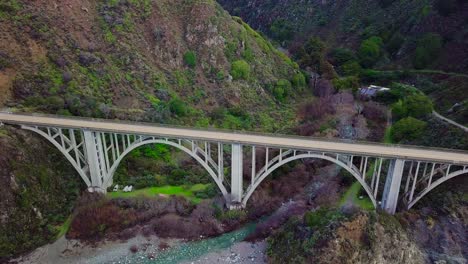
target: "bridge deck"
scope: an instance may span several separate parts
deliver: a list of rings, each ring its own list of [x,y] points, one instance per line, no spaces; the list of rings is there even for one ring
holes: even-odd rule
[[[410,160],[428,161],[444,163],[450,163],[464,165],[468,165],[468,152],[451,150],[435,149],[395,145],[385,145],[377,143],[361,142],[348,142],[332,141],[301,137],[294,137],[270,135],[254,134],[239,132],[232,132],[171,127],[158,126],[150,123],[136,123],[97,119],[73,118],[41,115],[19,114],[6,113],[0,112],[0,121],[8,124],[29,125],[46,126],[63,128],[88,129],[97,131],[130,134],[135,134],[186,139],[195,139],[215,142],[234,143],[240,143],[246,145],[251,145],[308,150],[313,151],[330,152],[357,155],[372,156]]]

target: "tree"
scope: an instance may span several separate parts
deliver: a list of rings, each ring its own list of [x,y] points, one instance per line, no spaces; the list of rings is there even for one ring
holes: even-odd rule
[[[236,80],[239,79],[243,79],[245,80],[249,78],[250,74],[250,66],[246,61],[242,60],[237,60],[239,61],[234,61],[231,66],[231,73],[232,77]]]
[[[391,133],[391,137],[395,142],[399,142],[403,140],[414,140],[421,137],[427,125],[427,123],[412,117],[409,117],[402,119],[397,122],[392,126]]]
[[[414,67],[418,69],[422,69],[426,67],[432,63],[439,55],[443,45],[442,37],[438,34],[434,33],[428,33],[421,38],[418,43],[413,60]]]
[[[433,104],[429,97],[428,97],[423,94],[416,94],[405,98],[404,103],[406,107],[408,115],[417,118],[422,118],[426,116],[431,113],[432,113],[433,109]]]
[[[362,65],[365,67],[370,67],[374,65],[378,60],[381,56],[382,52],[380,51],[383,44],[382,38],[378,37],[375,36],[368,39],[364,40],[361,44],[358,54],[360,60]]]
[[[300,51],[300,59],[301,65],[306,66],[315,66],[320,65],[323,60],[326,48],[325,44],[320,38],[316,37],[313,37],[308,40]]]

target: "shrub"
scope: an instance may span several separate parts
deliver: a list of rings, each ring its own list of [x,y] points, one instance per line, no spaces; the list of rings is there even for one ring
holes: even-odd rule
[[[433,62],[438,56],[443,46],[443,42],[442,38],[439,34],[433,33],[428,33],[421,38],[418,42],[413,61],[414,68],[420,69],[424,68]]]
[[[214,184],[209,184],[205,189],[198,191],[194,192],[195,197],[202,199],[207,199],[212,198],[216,196],[218,192],[217,186]]]
[[[382,39],[379,37],[374,36],[368,39],[364,40],[361,44],[358,55],[362,65],[365,67],[370,67],[374,65],[378,60],[381,56],[381,47],[383,43]]]
[[[238,61],[233,62],[231,66],[231,74],[233,78],[233,79],[237,80],[238,79],[242,79],[246,80],[249,78],[250,74],[250,66],[246,61],[242,60],[238,60]]]
[[[196,56],[195,52],[191,51],[186,51],[183,58],[186,65],[193,68],[194,67],[196,66]]]
[[[362,69],[359,63],[355,61],[350,61],[341,66],[341,70],[344,75],[347,76],[359,76]]]
[[[182,100],[175,98],[170,100],[169,105],[170,111],[174,114],[178,116],[184,116],[187,114],[188,110],[186,105]]]
[[[412,117],[408,117],[403,119],[402,119],[397,122],[392,126],[391,131],[391,137],[395,142],[399,142],[403,140],[413,140],[419,138],[423,133],[428,123],[419,120]]]
[[[294,75],[292,81],[293,86],[297,88],[302,88],[306,86],[306,78],[303,73],[298,73]]]
[[[107,201],[103,201],[102,203],[98,203],[85,206],[83,208],[79,208],[77,213],[74,217],[71,224],[71,228],[67,236],[67,237],[75,239],[95,239],[103,237],[106,232],[119,232],[134,223],[136,219],[135,214],[132,210],[123,210]]]
[[[280,79],[276,84],[273,90],[273,94],[277,100],[283,102],[287,96],[291,89],[291,84],[288,80],[284,79]]]
[[[358,89],[359,87],[359,78],[355,76],[348,76],[350,77],[341,78],[337,78],[333,80],[333,85],[339,90],[352,90],[354,91]]]
[[[344,216],[338,211],[337,210],[324,207],[321,208],[315,211],[311,211],[307,212],[304,216],[304,220],[306,225],[313,228],[321,228],[331,223],[344,218]]]

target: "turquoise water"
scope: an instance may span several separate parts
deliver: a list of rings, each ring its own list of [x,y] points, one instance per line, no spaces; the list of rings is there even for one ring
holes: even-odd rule
[[[146,253],[138,253],[124,258],[116,262],[114,261],[111,263],[143,263],[172,264],[179,263],[183,261],[194,261],[206,254],[229,248],[234,244],[241,241],[256,229],[256,223],[251,223],[240,229],[229,233],[224,234],[218,237],[205,239],[200,241],[186,242],[163,251],[156,254],[156,258],[152,260],[148,259]]]

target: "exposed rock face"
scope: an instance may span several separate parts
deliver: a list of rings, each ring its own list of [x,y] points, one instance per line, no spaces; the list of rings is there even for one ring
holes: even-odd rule
[[[334,237],[329,239],[327,245],[323,248],[319,249],[319,254],[313,257],[321,263],[421,263],[425,263],[425,257],[418,245],[411,241],[398,223],[381,223],[384,217],[388,217],[387,221],[396,221],[390,216],[377,215],[378,221],[371,220],[369,215],[361,214],[350,221],[344,223],[337,229]]]

